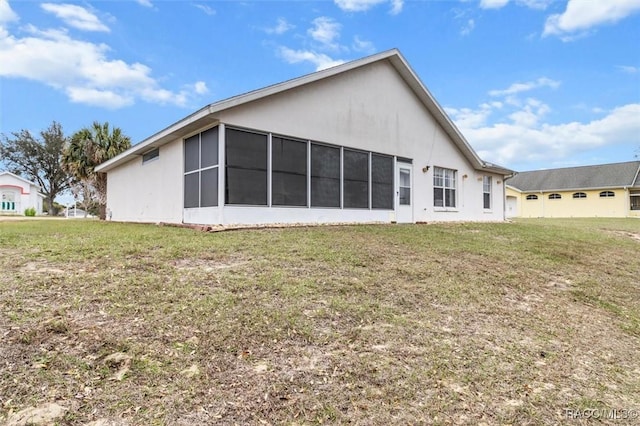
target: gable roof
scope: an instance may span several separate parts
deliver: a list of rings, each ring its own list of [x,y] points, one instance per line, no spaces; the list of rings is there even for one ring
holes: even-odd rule
[[[135,145],[126,151],[96,167],[97,172],[106,172],[121,164],[154,148],[165,144],[215,122],[215,114],[221,111],[244,104],[289,90],[381,61],[388,61],[400,75],[452,140],[465,157],[476,169],[493,172],[504,175],[511,175],[513,171],[491,163],[481,160],[464,137],[410,67],[405,59],[397,49],[392,49],[374,55],[316,72],[300,77],[213,103],[199,110]]]
[[[19,180],[27,184],[27,185],[34,186],[38,192],[42,189],[38,186],[38,185],[26,179],[11,172],[7,171],[0,171],[0,176],[7,175]]]
[[[619,188],[626,187],[640,187],[640,161],[633,161],[629,162],[575,167],[544,170],[521,172],[506,180],[506,184],[523,192],[542,191]]]

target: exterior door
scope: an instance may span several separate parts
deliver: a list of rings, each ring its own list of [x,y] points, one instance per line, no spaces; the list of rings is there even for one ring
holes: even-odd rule
[[[399,162],[398,161],[396,169],[396,180],[398,183],[396,194],[396,221],[399,223],[413,223],[413,204],[412,181],[412,164]]]

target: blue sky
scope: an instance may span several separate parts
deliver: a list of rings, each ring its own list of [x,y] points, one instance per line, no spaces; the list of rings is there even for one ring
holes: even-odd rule
[[[56,120],[68,135],[96,120],[120,127],[137,143],[209,103],[388,49],[397,47],[483,159],[520,171],[633,160],[640,145],[640,0],[539,0],[425,1],[391,0],[257,1],[168,1],[164,0],[64,1],[0,1],[0,134],[27,129],[37,133]]]

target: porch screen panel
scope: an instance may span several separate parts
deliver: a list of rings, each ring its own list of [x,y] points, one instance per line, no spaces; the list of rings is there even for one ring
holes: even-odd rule
[[[272,137],[272,205],[287,206],[307,206],[307,143],[278,137]]]
[[[200,168],[200,155],[199,151],[200,149],[199,144],[200,146],[199,140],[200,136],[199,134],[191,137],[185,140],[184,146],[185,154],[184,161],[185,159],[184,169],[185,173],[196,170]]]
[[[199,182],[200,172],[193,172],[195,173],[188,174],[184,176],[184,207],[187,208],[199,207]]]
[[[385,156],[376,154],[372,154],[371,163],[372,195],[372,209],[393,209],[393,187],[394,181],[393,158],[389,156]]]
[[[365,152],[353,151],[344,149],[344,208],[369,208],[369,155]]]
[[[339,148],[332,147],[316,144],[311,144],[311,205],[314,207],[340,207],[340,152]]]
[[[213,166],[218,165],[218,127],[215,127],[206,131],[201,134],[201,163],[200,167],[205,168]]]
[[[218,206],[218,167],[212,168],[201,171],[200,201],[200,207],[209,207]]]
[[[227,129],[225,151],[226,157],[226,179],[225,198],[227,204],[267,205],[267,135],[254,133],[233,129]]]

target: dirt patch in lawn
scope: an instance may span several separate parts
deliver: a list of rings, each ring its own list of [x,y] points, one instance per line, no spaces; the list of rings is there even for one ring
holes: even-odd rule
[[[53,422],[70,425],[313,424],[516,424],[520,425],[591,424],[587,418],[567,419],[567,411],[583,413],[587,410],[637,410],[640,406],[640,288],[637,244],[620,234],[595,230],[591,222],[566,226],[547,221],[505,224],[454,224],[419,226],[355,226],[246,230],[223,233],[203,233],[181,228],[94,222],[0,223],[0,423],[14,422],[42,407],[57,408]],[[601,424],[632,425],[636,419],[600,419]],[[640,234],[634,222],[625,223],[629,233]]]

